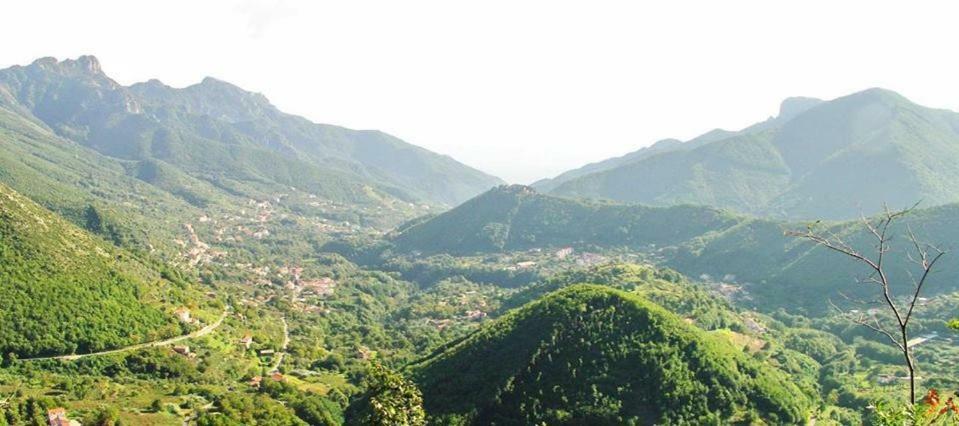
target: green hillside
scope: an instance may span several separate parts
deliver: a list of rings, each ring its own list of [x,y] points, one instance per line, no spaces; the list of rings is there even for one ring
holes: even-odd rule
[[[553,178],[540,180],[530,185],[542,192],[551,192],[563,184],[581,177],[629,165],[659,154],[676,151],[690,151],[707,144],[736,136],[760,132],[767,129],[777,127],[801,113],[819,104],[822,100],[811,98],[796,97],[783,100],[778,115],[739,131],[731,131],[720,129],[715,129],[685,142],[674,139],[667,139],[658,141],[651,145],[621,156],[589,164],[582,167],[565,172]]]
[[[779,218],[830,219],[847,219],[876,212],[883,203],[902,208],[923,199],[929,206],[959,201],[959,190],[943,182],[955,182],[959,177],[959,113],[920,106],[895,93],[880,89],[871,89],[827,102],[808,102],[783,110],[778,117],[718,140],[685,148],[680,144],[676,148],[628,161],[565,181],[550,192],[558,195],[607,199],[656,205],[687,203],[715,206],[740,212]]]
[[[181,231],[183,218],[202,215],[201,206],[234,203],[235,199],[207,188],[201,183],[181,176],[177,179],[154,177],[152,185],[144,181],[147,164],[120,161],[99,155],[94,151],[58,137],[42,124],[34,123],[0,104],[0,183],[5,184],[81,227],[98,234],[119,245],[143,251],[156,250],[170,252],[173,238]]]
[[[45,124],[61,136],[81,143],[111,157],[136,161],[162,161],[227,193],[255,197],[296,188],[336,201],[374,205],[383,197],[442,204],[455,204],[501,182],[497,179],[445,157],[414,146],[381,132],[353,130],[315,123],[279,111],[264,97],[212,78],[183,89],[174,89],[154,80],[129,87],[121,86],[103,73],[96,58],[85,56],[78,59],[59,62],[52,58],[43,58],[27,66],[16,66],[0,71],[1,98],[11,109]]]
[[[0,184],[0,354],[14,354],[18,357],[92,352],[179,334],[183,331],[171,312],[186,302],[188,286],[174,273],[143,262],[70,224],[4,185]]]
[[[706,274],[716,277],[732,275],[748,289],[755,305],[770,310],[780,307],[820,314],[828,310],[828,298],[840,304],[847,297],[871,299],[865,295],[874,295],[874,289],[857,283],[868,276],[868,271],[856,262],[809,243],[786,236],[784,230],[805,230],[806,223],[784,223],[762,220],[745,220],[739,225],[715,232],[679,245],[668,254],[666,264],[691,276]],[[906,234],[908,226],[923,241],[948,250],[959,238],[959,231],[954,225],[959,219],[959,203],[913,211],[889,231],[893,238],[885,266],[895,291],[911,291],[917,266],[907,255],[913,248]],[[931,297],[959,289],[959,259],[948,253],[931,277],[924,294]],[[831,232],[841,236],[863,253],[875,254],[875,239],[858,220],[827,224]]]
[[[532,188],[516,185],[498,187],[453,209],[428,220],[402,227],[392,240],[400,250],[427,253],[445,252],[457,254],[573,245],[620,246],[640,247],[652,245],[674,244],[716,229],[722,229],[734,225],[737,217],[715,209],[690,206],[663,208],[572,200],[538,194]]]
[[[427,412],[442,424],[638,424],[748,422],[760,417],[773,424],[802,423],[814,403],[792,383],[787,375],[747,356],[731,343],[686,324],[679,317],[637,296],[600,286],[580,285],[566,288],[512,312],[470,336],[416,365],[414,371],[422,390]]]
[[[426,255],[444,253],[457,255],[566,247],[600,250],[625,248],[642,253],[689,276],[696,277],[706,274],[717,279],[730,276],[747,290],[755,305],[765,311],[779,308],[820,313],[827,310],[827,298],[841,299],[839,294],[860,295],[868,292],[868,288],[852,285],[867,272],[855,263],[803,241],[785,235],[785,230],[804,230],[806,223],[747,218],[707,207],[688,206],[658,207],[575,200],[539,194],[527,187],[512,186],[497,188],[438,216],[413,221],[397,229],[391,239],[392,247],[400,252]],[[913,211],[893,232],[903,234],[907,225],[923,240],[946,249],[959,238],[959,233],[952,224],[959,220],[959,203]],[[904,251],[910,248],[906,237],[893,240],[893,254],[886,263],[897,290],[911,286],[910,263]],[[930,295],[959,290],[959,262],[947,256],[926,292]],[[865,252],[870,251],[872,242],[859,220],[829,223],[831,229]]]

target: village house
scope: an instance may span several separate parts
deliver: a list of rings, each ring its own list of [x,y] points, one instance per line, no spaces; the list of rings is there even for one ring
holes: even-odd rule
[[[294,267],[290,269],[290,272],[293,277],[294,281],[299,281],[303,271],[303,267]]]
[[[877,379],[877,383],[879,384],[883,384],[883,385],[892,383],[896,381],[896,377],[892,375],[886,374],[881,374]]]
[[[479,310],[471,310],[466,312],[466,315],[469,320],[479,320],[486,317],[487,313],[484,312]]]
[[[743,322],[747,329],[748,329],[754,333],[759,334],[763,334],[767,331],[766,327],[756,321],[750,317],[744,317]]]
[[[191,354],[190,347],[185,345],[176,345],[172,347],[173,351],[181,355],[188,356]]]
[[[253,338],[251,334],[247,333],[240,340],[240,344],[244,346],[245,347],[248,351],[253,343]]]
[[[248,385],[254,388],[259,388],[261,384],[262,380],[262,376],[255,376],[251,378]]]
[[[728,299],[732,299],[736,294],[742,291],[742,287],[737,285],[729,284],[722,283],[717,286],[716,290],[719,294]]]
[[[50,426],[81,426],[80,422],[75,420],[71,420],[67,417],[65,408],[59,407],[48,410],[47,416],[48,424]]]
[[[284,381],[285,378],[283,374],[278,371],[273,371],[270,376],[272,380],[276,382],[280,382]]]
[[[175,316],[182,322],[188,324],[193,323],[193,318],[191,317],[191,313],[189,309],[184,307],[180,307],[174,311]]]
[[[362,360],[368,360],[372,358],[374,356],[375,352],[364,346],[360,346],[357,350],[357,357]]]
[[[581,266],[591,266],[596,265],[602,263],[606,261],[606,257],[598,254],[592,253],[583,253],[577,258],[576,263]]]
[[[259,354],[264,356],[269,355],[271,356],[275,354],[275,351],[271,349],[264,349],[259,351]]]
[[[565,259],[572,254],[573,254],[574,250],[572,247],[565,247],[555,252],[554,255],[556,258],[561,260]]]
[[[305,289],[310,290],[318,296],[328,296],[333,294],[336,284],[333,279],[324,277],[316,280],[301,281],[301,286]]]
[[[529,268],[536,265],[536,262],[532,261],[524,261],[522,262],[517,262],[515,266],[518,268],[524,269]]]
[[[935,339],[939,335],[936,333],[929,334],[914,338],[907,341],[907,347],[911,348],[922,344],[928,341]]]

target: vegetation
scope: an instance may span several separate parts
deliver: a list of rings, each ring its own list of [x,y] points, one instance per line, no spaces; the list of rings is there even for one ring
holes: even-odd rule
[[[214,191],[255,196],[299,188],[332,200],[378,206],[382,199],[419,200],[440,204],[456,204],[496,184],[499,180],[448,158],[409,144],[389,135],[374,131],[356,131],[334,126],[317,124],[279,111],[262,95],[247,92],[228,83],[208,78],[198,84],[182,89],[168,87],[156,80],[128,87],[121,86],[104,74],[96,58],[86,56],[60,62],[45,57],[25,67],[16,66],[0,71],[0,82],[12,96],[21,112],[53,129],[58,135],[74,140],[110,157],[147,162],[144,178],[152,181],[151,167],[159,160]]]
[[[915,259],[918,267],[918,275],[914,282],[914,289],[905,298],[905,304],[900,304],[896,300],[902,298],[892,292],[892,287],[885,265],[893,236],[889,232],[893,223],[910,212],[908,210],[893,212],[888,210],[874,223],[867,219],[863,220],[864,225],[875,238],[876,250],[875,255],[863,254],[848,244],[840,237],[817,230],[811,226],[804,232],[796,232],[791,235],[807,239],[831,250],[842,254],[865,265],[871,269],[867,282],[875,284],[878,288],[884,308],[888,309],[895,320],[893,332],[878,317],[867,318],[866,314],[855,312],[850,318],[856,323],[887,337],[892,344],[902,352],[909,377],[909,401],[913,406],[916,402],[915,380],[917,367],[910,345],[910,324],[924,286],[937,263],[946,253],[921,241],[910,231],[909,236],[915,252],[910,254],[910,259]]]
[[[880,89],[871,89],[826,102],[801,104],[797,111],[784,110],[779,117],[718,139],[695,143],[687,148],[682,144],[654,155],[637,155],[635,159],[561,182],[550,194],[598,198],[665,206],[680,203],[694,203],[776,218],[805,219],[816,218],[851,219],[859,216],[865,208],[867,214],[878,213],[878,207],[885,202],[900,209],[921,200],[933,205],[959,201],[959,195],[944,184],[958,179],[959,134],[956,130],[959,114],[919,106],[895,93]]]
[[[406,425],[417,426],[426,424],[426,415],[422,407],[423,400],[420,392],[415,385],[400,375],[385,368],[381,365],[374,363],[370,367],[367,373],[365,386],[366,390],[351,406],[348,415],[348,423],[360,425]]]
[[[880,242],[886,285],[896,307],[909,306],[905,319],[856,305],[865,288],[846,286],[866,270],[782,233],[804,226],[774,218],[806,217],[811,211],[844,218],[849,212],[848,187],[859,178],[836,172],[839,163],[871,174],[876,166],[890,169],[888,188],[905,199],[923,194],[931,206],[952,200],[954,164],[954,113],[920,108],[889,92],[873,90],[830,102],[795,98],[784,103],[779,116],[737,132],[714,131],[687,142],[669,141],[535,184],[542,192],[605,197],[614,190],[657,207],[563,198],[520,186],[499,186],[449,211],[439,210],[498,184],[496,179],[382,133],[316,124],[278,111],[262,96],[213,79],[179,90],[155,81],[123,87],[104,75],[94,57],[59,62],[50,58],[0,73],[0,425],[47,424],[47,411],[61,406],[66,417],[92,425],[587,424],[893,424],[955,424],[959,270],[947,257],[920,287],[909,287],[905,251],[932,269],[933,250],[916,253],[910,238]],[[959,203],[917,211],[889,225],[889,231],[948,246],[958,238]],[[899,403],[910,382],[902,373],[903,354],[876,333],[832,312],[829,302],[883,325],[909,323],[902,339],[924,390],[937,389],[912,406]],[[873,222],[819,222],[811,228],[857,254],[875,248]],[[719,210],[746,205],[766,220]],[[174,315],[179,307],[190,308],[190,319]],[[176,341],[136,345],[176,335]]]
[[[180,334],[184,332],[172,314],[174,307],[190,304],[189,286],[175,272],[140,261],[129,253],[119,250],[64,221],[0,183],[0,283],[0,350],[9,360],[35,356],[93,352]]]
[[[746,357],[740,350],[689,325],[663,309],[636,296],[603,287],[582,285],[565,288],[511,313],[447,349],[429,357],[414,367],[417,380],[423,391],[427,412],[444,423],[572,423],[609,424],[667,422],[713,422],[725,419],[763,418],[775,422],[800,422],[814,403],[781,372]]]
[[[494,189],[430,220],[405,227],[391,240],[398,249],[406,252],[466,254],[481,252],[527,249],[537,247],[558,247],[583,245],[640,247],[675,244],[716,229],[724,229],[736,223],[736,217],[718,210],[688,206],[660,208],[603,203],[584,202],[540,195],[530,188],[522,186],[502,186]]]

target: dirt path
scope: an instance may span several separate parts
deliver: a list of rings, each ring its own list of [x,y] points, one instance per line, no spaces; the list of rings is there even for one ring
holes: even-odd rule
[[[284,340],[281,351],[276,354],[277,358],[276,362],[273,366],[269,371],[273,372],[278,370],[281,364],[285,357],[287,348],[290,341],[289,334],[289,330],[287,321],[285,317],[282,318],[284,336]]]
[[[46,360],[66,360],[71,361],[87,357],[116,354],[133,351],[150,347],[158,347],[171,345],[189,339],[205,336],[219,328],[222,323],[231,311],[231,307],[228,305],[217,321],[189,334],[163,340],[144,343],[116,349],[85,354],[80,354],[66,355],[47,357],[25,358],[21,359],[23,361]]]

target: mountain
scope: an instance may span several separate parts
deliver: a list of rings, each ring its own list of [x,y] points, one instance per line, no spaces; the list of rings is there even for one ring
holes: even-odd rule
[[[756,215],[794,219],[826,218],[847,219],[878,212],[884,202],[893,207],[905,207],[921,200],[929,206],[959,201],[959,189],[946,183],[959,180],[959,113],[920,106],[893,92],[881,89],[871,89],[826,102],[801,98],[784,101],[779,116],[723,138],[687,149],[674,149],[646,156],[565,181],[550,191],[556,195],[608,199],[657,205],[688,203],[708,205]]]
[[[784,235],[785,230],[804,231],[808,223],[787,223],[758,219],[747,219],[735,226],[709,233],[671,248],[662,254],[666,265],[691,276],[733,277],[746,291],[750,301],[746,304],[769,311],[780,308],[815,315],[824,314],[830,310],[829,301],[839,304],[873,299],[876,295],[875,288],[860,284],[871,272],[857,262],[811,243]],[[959,240],[959,232],[954,225],[959,219],[959,203],[912,211],[890,228],[889,235],[893,237],[884,260],[884,267],[891,282],[894,295],[911,293],[918,268],[914,260],[915,252],[907,233],[912,232],[923,242],[948,251],[922,291],[927,298],[934,299],[943,294],[959,290],[959,260],[949,251],[954,241]],[[875,257],[875,239],[859,220],[820,224],[822,229],[839,236],[862,253]]]
[[[731,131],[720,129],[714,129],[693,139],[684,142],[676,139],[666,139],[658,141],[651,145],[621,156],[589,164],[582,167],[565,172],[551,179],[543,179],[530,185],[542,192],[548,192],[552,191],[566,182],[588,175],[613,169],[639,161],[658,154],[675,151],[688,151],[712,142],[728,138],[740,134],[755,132],[778,125],[823,101],[813,98],[796,97],[784,100],[781,105],[779,115],[770,118],[763,122],[758,123],[739,131]]]
[[[230,194],[254,197],[297,188],[336,201],[373,205],[383,198],[453,205],[502,182],[462,164],[377,131],[358,131],[316,123],[279,111],[265,97],[209,77],[200,83],[178,90],[155,80],[126,87],[107,77],[96,58],[85,56],[72,60],[40,59],[29,65],[0,70],[0,104],[53,130],[57,135],[78,142],[108,156],[129,161],[162,162],[180,172]]]
[[[642,424],[748,422],[760,418],[773,424],[800,423],[806,418],[814,403],[783,372],[748,356],[729,341],[696,328],[675,315],[642,298],[603,286],[577,285],[559,290],[508,314],[413,366],[414,374],[423,392],[426,411],[441,424]]]
[[[0,183],[0,310],[0,354],[14,354],[19,357],[92,352],[180,334],[181,329],[172,312],[175,308],[189,302],[190,286],[171,270],[140,260],[67,222],[6,186]]]
[[[58,136],[42,123],[15,112],[8,106],[0,104],[0,182],[76,224],[121,246],[139,251],[170,251],[174,240],[182,231],[182,222],[203,215],[203,208],[219,205],[246,203],[246,199],[241,199],[222,193],[212,186],[165,167],[149,179],[144,179],[151,162],[129,162],[101,155],[93,150]],[[96,224],[90,221],[92,213],[97,219]]]
[[[400,250],[408,252],[466,254],[484,252],[575,245],[618,246],[642,247],[652,245],[674,244],[716,229],[723,229],[735,224],[737,220],[735,216],[716,209],[693,206],[678,206],[663,208],[575,200],[543,195],[526,186],[513,185],[497,187],[455,208],[430,219],[413,223],[399,228],[392,241]]]
[[[541,194],[528,187],[503,185],[439,215],[416,220],[400,227],[390,236],[392,247],[400,253],[467,255],[537,249],[553,249],[570,246],[585,250],[606,250],[627,247],[688,276],[708,276],[735,282],[742,286],[757,309],[771,311],[779,308],[817,314],[828,310],[828,299],[840,304],[844,296],[866,297],[871,289],[854,284],[868,272],[854,262],[804,241],[784,235],[786,230],[804,230],[807,223],[751,218],[708,207],[685,205],[669,207],[657,207],[570,199]],[[904,235],[908,226],[921,240],[946,249],[959,237],[954,225],[959,219],[959,203],[912,211],[890,231],[896,234],[886,265],[896,291],[910,288],[912,263],[905,253],[911,247]],[[859,220],[824,222],[830,231],[847,239],[850,244],[867,254],[873,250],[870,235]],[[926,291],[929,297],[959,289],[959,262],[946,256]]]

